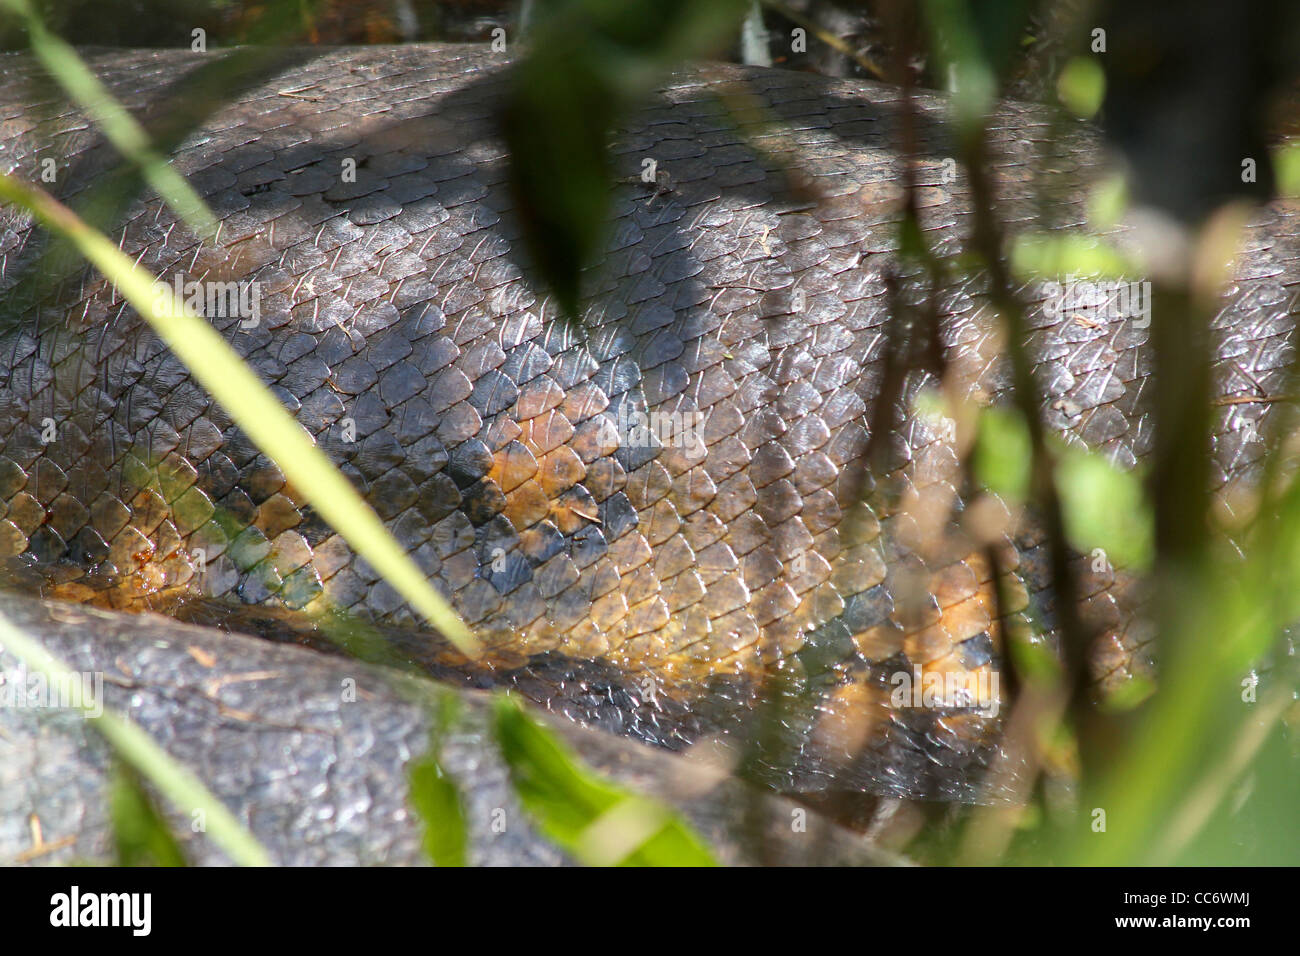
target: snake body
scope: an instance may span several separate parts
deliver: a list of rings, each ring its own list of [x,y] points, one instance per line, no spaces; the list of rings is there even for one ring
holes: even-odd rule
[[[113,607],[162,607],[175,599],[294,612],[339,607],[378,627],[435,672],[514,686],[555,710],[676,748],[747,718],[774,673],[805,677],[822,690],[821,703],[790,726],[796,757],[775,782],[798,790],[839,783],[889,795],[973,799],[1001,718],[958,699],[913,709],[891,702],[895,675],[996,676],[1007,622],[1031,620],[1050,640],[1054,619],[1042,537],[987,498],[968,501],[952,434],[916,401],[937,375],[910,371],[885,448],[887,466],[863,475],[895,312],[933,301],[945,354],[945,390],[984,404],[999,402],[1010,383],[982,278],[955,279],[934,290],[900,266],[900,92],[882,85],[723,65],[680,72],[616,133],[613,214],[604,258],[588,272],[582,323],[566,324],[523,257],[494,110],[506,81],[507,60],[475,46],[415,46],[306,52],[207,117],[170,156],[222,222],[217,241],[203,245],[150,193],[130,201],[111,234],[125,252],[169,283],[256,282],[258,315],[207,315],[337,464],[490,650],[472,668],[433,635],[316,514],[99,275],[79,271],[44,282],[45,240],[23,212],[0,211],[0,549],[15,580],[55,580],[56,593]],[[1050,427],[1130,468],[1150,449],[1147,332],[1137,315],[1099,309],[1081,321],[1027,288],[1032,354]],[[1217,375],[1224,394],[1263,397],[1278,390],[1289,354],[1298,243],[1292,207],[1279,202],[1260,212],[1217,319]],[[1087,191],[1101,165],[1094,133],[1030,105],[1004,104],[990,132],[999,215],[1008,228],[1083,229]],[[51,191],[73,205],[119,164],[89,120],[38,83],[39,69],[23,54],[0,59],[0,166],[35,181],[49,158],[58,170]],[[942,97],[917,95],[915,172],[923,235],[940,259],[960,252],[971,221],[969,183],[953,160]],[[1142,667],[1145,638],[1123,584],[1107,563],[1081,559],[1085,617],[1103,637],[1092,660],[1102,682],[1120,683]],[[180,51],[117,51],[89,57],[109,89],[148,123],[178,108],[174,91],[209,58]],[[1219,487],[1251,476],[1268,403],[1225,405],[1213,448]],[[762,133],[745,130],[728,103],[738,90],[761,104]],[[653,186],[638,181],[648,159],[664,174]],[[1001,602],[989,554],[1003,570]]]

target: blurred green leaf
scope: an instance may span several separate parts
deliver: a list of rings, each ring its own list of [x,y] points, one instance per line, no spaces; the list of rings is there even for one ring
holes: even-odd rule
[[[1093,57],[1073,57],[1066,63],[1057,80],[1057,94],[1062,104],[1079,118],[1091,118],[1099,111],[1105,95],[1105,75],[1099,62]]]
[[[1022,416],[1012,408],[991,407],[981,410],[973,459],[975,478],[988,489],[1014,504],[1024,503],[1028,496],[1031,474],[1032,448],[1029,430]]]
[[[1123,278],[1137,273],[1135,266],[1117,248],[1100,240],[1078,235],[1062,235],[1028,231],[1017,235],[1011,243],[1010,260],[1013,273],[1023,281],[1059,279],[1064,276],[1090,276],[1100,278]]]
[[[936,40],[934,51],[944,71],[948,89],[952,92],[952,112],[959,126],[968,131],[977,129],[992,107],[997,91],[995,73],[978,26],[980,11],[963,0],[926,0],[925,7],[926,16]],[[1001,31],[993,31],[986,39],[1001,37]],[[989,15],[987,22],[992,23],[999,21],[997,15]]]
[[[707,54],[736,35],[749,0],[718,0],[704,4],[681,0],[561,0],[538,8],[527,55],[515,65],[501,114],[502,131],[509,153],[509,180],[528,253],[568,319],[576,319],[580,311],[581,271],[595,262],[605,238],[611,195],[612,164],[607,144],[618,117],[651,91],[671,68],[685,59]]]
[[[1111,563],[1127,568],[1149,567],[1154,551],[1153,515],[1145,500],[1140,476],[1136,472],[1121,470],[1101,454],[1070,445],[1059,456],[1056,469],[1056,479],[1062,502],[1067,535],[1073,546],[1086,553],[1098,548],[1103,549]]]
[[[440,693],[437,710],[433,716],[428,751],[410,764],[410,802],[424,825],[423,838],[425,851],[433,862],[440,867],[466,866],[468,838],[463,802],[456,782],[441,766],[441,755],[444,736],[454,725],[457,714],[457,700],[452,693]]]
[[[1140,676],[1136,676],[1110,689],[1099,705],[1106,711],[1112,713],[1119,713],[1134,710],[1149,699],[1157,691],[1157,686],[1153,681]]]
[[[1291,198],[1300,197],[1300,142],[1290,141],[1276,150],[1273,161],[1279,196]]]
[[[145,789],[139,777],[130,767],[119,761],[116,765],[109,787],[108,812],[114,838],[117,866],[154,866],[177,867],[187,865],[184,855],[170,828]]]
[[[424,824],[424,848],[431,860],[441,867],[466,866],[468,842],[462,800],[456,783],[442,768],[438,759],[432,752],[412,763],[410,770],[410,802]]]
[[[1128,185],[1123,175],[1115,174],[1104,178],[1095,185],[1089,197],[1088,212],[1089,220],[1095,229],[1108,229],[1116,225],[1127,210],[1129,205]]]
[[[1175,861],[1180,865],[1215,866],[1295,866],[1300,860],[1300,828],[1295,826],[1296,807],[1300,805],[1300,775],[1294,771],[1300,759],[1300,739],[1293,718],[1291,725],[1281,721],[1270,729],[1262,745],[1241,774],[1234,774],[1223,798],[1207,821],[1203,831],[1187,844]]]
[[[1016,673],[1028,681],[1045,687],[1056,686],[1064,672],[1060,660],[1054,651],[1041,637],[1041,624],[1034,620],[1019,626],[1006,628],[1009,636],[1008,646]]]
[[[715,860],[704,842],[671,809],[610,783],[583,767],[554,734],[537,724],[514,701],[502,696],[496,705],[495,733],[521,803],[550,838],[587,865],[688,866],[715,866]]]
[[[617,109],[616,100],[600,78],[579,58],[561,68],[539,56],[517,64],[511,93],[502,115],[504,135],[510,155],[511,184],[527,247],[544,280],[551,286],[563,314],[571,320],[579,314],[580,271],[595,258],[603,238],[610,197],[611,166],[605,143]]]

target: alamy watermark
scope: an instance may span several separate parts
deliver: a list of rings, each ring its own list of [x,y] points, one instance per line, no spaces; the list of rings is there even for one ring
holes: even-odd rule
[[[891,691],[890,704],[893,708],[966,709],[987,717],[996,717],[1000,709],[999,672],[985,668],[975,672],[925,672],[917,665],[912,671],[899,671],[890,676]]]
[[[102,713],[103,672],[85,672],[64,674],[52,678],[41,672],[29,672],[21,661],[16,668],[0,671],[0,709],[73,709],[81,711],[86,718],[98,718]]]
[[[652,447],[657,440],[659,446],[682,449],[692,461],[704,459],[707,449],[703,436],[704,413],[699,410],[671,412],[635,410],[621,415],[619,424],[629,447],[638,448]]]
[[[50,897],[50,926],[65,928],[88,927],[117,927],[130,929],[133,935],[138,937],[151,935],[152,894],[148,892],[83,892],[79,886],[74,884],[67,893],[56,893]]]
[[[1064,281],[1050,280],[1043,283],[1042,290],[1046,298],[1043,308],[1049,319],[1064,315],[1097,325],[1118,319],[1130,319],[1134,328],[1144,329],[1149,327],[1151,321],[1152,293],[1150,280],[1102,279],[1068,275]]]
[[[255,280],[221,281],[186,281],[181,274],[175,274],[170,285],[160,280],[155,282],[154,315],[166,316],[178,304],[183,303],[198,315],[209,318],[239,317],[241,329],[252,329],[260,324],[261,285]]]

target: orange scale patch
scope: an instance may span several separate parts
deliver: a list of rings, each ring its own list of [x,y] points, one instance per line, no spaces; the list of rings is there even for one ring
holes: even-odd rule
[[[904,637],[903,650],[912,662],[924,666],[932,663],[950,654],[954,640],[940,621]]]
[[[836,687],[822,703],[821,712],[815,732],[818,749],[823,752],[855,755],[865,746],[879,727],[888,720],[889,695],[887,690],[859,681],[854,681]]]
[[[817,627],[840,616],[845,610],[845,600],[832,585],[827,584],[818,587],[810,592],[802,595],[797,613],[812,626]]]
[[[652,547],[656,547],[676,535],[681,527],[681,520],[672,502],[665,499],[655,504],[643,524],[643,534]]]
[[[568,444],[583,461],[589,465],[610,455],[619,449],[620,443],[617,431],[609,420],[602,416],[592,418],[578,425],[572,438]]]
[[[620,592],[624,594],[629,604],[634,605],[658,594],[661,589],[660,581],[655,571],[652,563],[647,563],[622,578],[620,585]]]
[[[517,531],[526,529],[546,518],[551,509],[551,503],[539,484],[533,480],[528,480],[506,496],[506,506],[503,512]]]
[[[663,596],[671,612],[676,613],[697,603],[705,595],[705,588],[699,577],[692,571],[688,570],[664,581]]]
[[[945,608],[942,613],[941,621],[954,643],[959,643],[989,630],[993,624],[993,611],[996,605],[991,583],[983,586],[980,591],[961,603]]]
[[[594,498],[583,486],[577,485],[560,494],[549,506],[549,516],[563,534],[570,535],[575,533],[590,524],[599,524],[599,510]]]
[[[693,565],[695,560],[695,553],[683,537],[679,536],[674,536],[663,544],[658,550],[655,556],[654,565],[657,574],[662,578],[670,578],[690,569]]]
[[[574,433],[574,428],[565,416],[554,411],[549,411],[521,423],[521,439],[535,455],[541,456],[567,443]]]
[[[653,552],[640,534],[630,533],[625,535],[609,546],[608,556],[620,573],[625,574],[647,562],[653,558]]]
[[[566,399],[565,393],[556,383],[545,376],[525,385],[521,390],[515,405],[514,416],[520,423],[544,414],[562,405]]]
[[[558,406],[560,411],[572,422],[583,422],[608,408],[609,401],[603,390],[593,383],[588,382],[577,385],[563,395],[563,400]]]
[[[628,615],[628,605],[625,597],[620,591],[614,591],[596,600],[592,605],[591,613],[593,622],[603,631],[612,629],[616,626]]]
[[[854,636],[854,641],[863,657],[869,661],[880,661],[888,659],[902,651],[904,642],[904,631],[892,621],[886,621]]]
[[[537,475],[542,488],[549,498],[557,498],[564,492],[576,485],[586,477],[587,468],[577,454],[567,447],[561,446],[547,453],[538,463]]]
[[[666,470],[657,461],[650,461],[627,476],[626,491],[630,504],[639,511],[647,509],[668,496],[672,489],[672,479]]]
[[[666,605],[660,597],[654,596],[630,608],[626,622],[626,632],[631,638],[658,631],[668,623],[670,615]]]
[[[799,599],[788,585],[779,581],[768,585],[753,593],[749,607],[757,623],[761,626],[771,624],[780,619],[790,616],[800,605]]]
[[[539,466],[536,458],[522,442],[512,441],[493,456],[493,464],[487,476],[496,483],[507,496],[537,474]]]

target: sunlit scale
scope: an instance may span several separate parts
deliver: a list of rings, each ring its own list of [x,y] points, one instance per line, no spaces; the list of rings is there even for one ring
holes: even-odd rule
[[[796,770],[814,781],[868,750],[851,786],[966,797],[1001,724],[1003,632],[1012,624],[1050,642],[1054,623],[1041,538],[1019,514],[990,498],[969,501],[957,441],[915,412],[926,388],[986,405],[1006,394],[995,318],[974,279],[934,290],[949,364],[945,378],[911,372],[883,465],[864,478],[859,469],[884,371],[900,195],[894,90],[729,67],[680,77],[618,137],[618,175],[634,180],[647,156],[669,173],[672,189],[653,193],[619,179],[607,255],[587,277],[591,294],[582,328],[569,327],[524,272],[490,108],[499,89],[498,62],[479,50],[433,60],[407,49],[352,53],[346,71],[327,52],[221,111],[174,158],[224,224],[217,246],[201,246],[155,201],[131,205],[118,238],[124,251],[165,278],[256,279],[261,291],[259,322],[209,317],[348,476],[489,649],[484,665],[559,711],[593,688],[621,686],[630,724],[676,726],[644,733],[677,747],[710,729],[744,723],[771,674],[801,676],[822,690]],[[310,613],[336,607],[387,628],[419,627],[399,596],[343,544],[97,276],[56,295],[39,285],[29,223],[5,209],[0,294],[38,293],[16,330],[0,334],[0,353],[10,357],[0,401],[0,547],[9,577],[111,607],[172,607],[191,595]],[[1030,344],[1053,428],[1131,465],[1148,451],[1146,331],[1122,315],[1080,319],[1034,306]],[[1030,162],[1052,163],[1053,223],[1076,226],[1094,152],[1082,131],[1048,131],[1045,115],[1014,105],[993,131],[1006,222],[1031,221]],[[948,177],[940,101],[919,96],[919,205],[927,239],[942,256],[958,252],[970,209],[964,177]],[[1085,614],[1105,636],[1093,659],[1097,677],[1115,684],[1144,669],[1144,639],[1123,574],[1083,558]],[[72,160],[66,193],[86,181],[103,151],[68,114],[12,138],[5,168],[24,168],[48,153]],[[1254,270],[1239,281],[1215,326],[1234,336],[1244,303],[1286,298],[1274,260],[1296,258],[1295,239],[1273,219],[1258,227]],[[762,162],[708,94],[717,79],[746,81],[795,132],[765,142]],[[131,107],[195,65],[187,55],[157,54],[146,64],[95,63]],[[1217,371],[1229,390],[1236,371],[1271,388],[1285,367],[1269,338],[1256,351],[1226,350]],[[1255,461],[1224,417],[1215,444],[1223,482]],[[464,664],[432,635],[418,635],[430,667]],[[370,56],[384,57],[360,101],[353,89]],[[900,301],[922,303],[927,290],[910,276]],[[358,160],[357,181],[339,182],[341,158]],[[803,188],[792,192],[779,162],[797,171]],[[900,677],[919,682],[917,693],[897,698]],[[40,441],[45,419],[58,423],[57,441]]]

